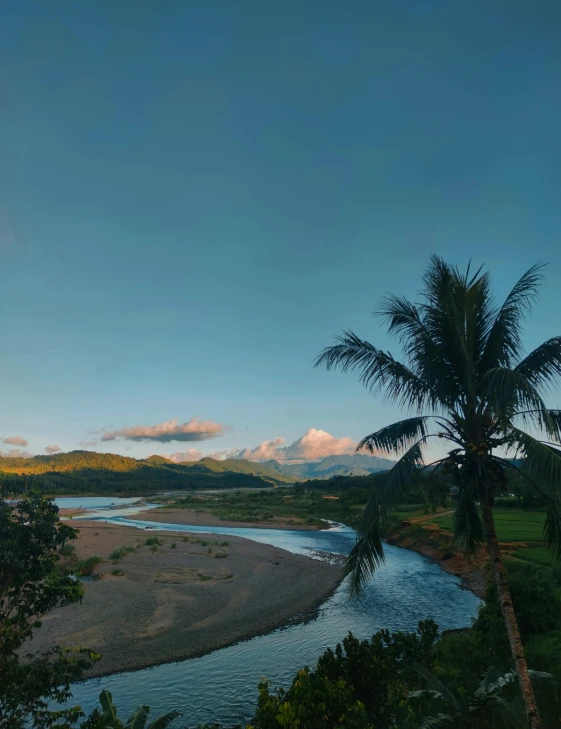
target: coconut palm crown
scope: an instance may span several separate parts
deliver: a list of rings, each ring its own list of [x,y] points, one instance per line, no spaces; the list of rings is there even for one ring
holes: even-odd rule
[[[402,501],[421,473],[427,466],[454,475],[459,490],[453,521],[454,539],[466,554],[475,551],[489,535],[478,505],[492,507],[494,496],[502,490],[507,470],[518,468],[548,503],[543,537],[556,557],[561,558],[561,513],[558,500],[561,483],[561,410],[546,407],[544,393],[561,380],[561,336],[549,339],[526,356],[522,356],[521,326],[536,299],[542,279],[542,265],[533,266],[520,278],[501,306],[492,298],[489,273],[480,270],[464,273],[434,255],[424,276],[421,303],[415,304],[400,296],[386,295],[376,313],[387,323],[389,333],[396,336],[403,349],[404,363],[348,331],[337,338],[335,345],[324,349],[314,364],[358,373],[360,381],[373,393],[384,392],[386,399],[409,411],[410,416],[365,437],[356,448],[400,456],[386,478],[373,493],[365,509],[355,545],[344,567],[351,580],[351,590],[357,593],[384,559],[379,522]],[[423,449],[432,437],[450,444],[446,457],[429,465],[423,460]]]

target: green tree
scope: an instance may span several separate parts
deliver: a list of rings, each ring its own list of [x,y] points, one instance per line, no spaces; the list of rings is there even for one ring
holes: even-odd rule
[[[0,726],[12,729],[31,725],[38,729],[49,726],[56,722],[58,726],[66,726],[80,715],[79,707],[54,712],[47,709],[52,701],[63,703],[70,697],[69,683],[82,677],[84,670],[90,667],[97,656],[85,650],[66,650],[59,648],[37,655],[21,656],[25,642],[40,625],[43,616],[57,607],[80,601],[83,587],[73,577],[64,575],[56,569],[60,550],[77,536],[77,532],[59,521],[57,508],[53,501],[33,493],[17,501],[9,500],[6,491],[0,491]]]
[[[521,326],[535,299],[542,279],[541,266],[534,266],[520,278],[501,306],[492,298],[489,274],[479,269],[475,274],[463,273],[434,255],[423,279],[422,301],[416,304],[396,295],[385,296],[377,313],[387,322],[389,334],[396,335],[404,350],[405,363],[348,331],[339,336],[335,345],[322,350],[315,364],[359,373],[360,380],[373,394],[384,390],[387,399],[409,410],[412,416],[384,428],[364,438],[357,447],[401,456],[382,484],[375,491],[365,508],[356,543],[345,565],[355,593],[384,559],[379,525],[392,509],[405,501],[424,467],[423,449],[429,439],[437,436],[449,446],[448,455],[431,466],[453,476],[459,488],[454,518],[454,533],[457,544],[468,554],[485,542],[530,725],[537,729],[540,722],[493,521],[494,498],[505,482],[505,469],[519,469],[548,504],[544,538],[556,556],[561,556],[561,512],[558,504],[561,475],[561,411],[547,408],[542,396],[546,387],[556,384],[561,374],[561,337],[551,338],[526,356],[522,356]],[[431,422],[437,426],[437,432],[431,432]],[[527,432],[524,427],[529,426],[536,435]],[[517,460],[504,458],[511,453]]]

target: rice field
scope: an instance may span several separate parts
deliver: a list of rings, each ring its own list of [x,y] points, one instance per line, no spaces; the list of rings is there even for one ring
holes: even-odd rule
[[[546,513],[537,511],[527,511],[511,509],[495,509],[494,516],[498,540],[504,542],[543,542],[543,529]],[[432,518],[429,523],[438,524],[443,530],[452,531],[452,515]]]

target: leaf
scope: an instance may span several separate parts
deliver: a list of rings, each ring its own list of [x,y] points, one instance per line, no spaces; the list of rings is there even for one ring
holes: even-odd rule
[[[514,369],[524,375],[535,387],[554,387],[561,376],[561,337],[554,337],[543,343],[534,350],[528,355]]]
[[[161,716],[149,725],[148,729],[164,729],[173,721],[180,716],[181,716],[181,712],[177,711],[173,711],[168,713]]]
[[[377,522],[374,522],[368,530],[358,537],[354,546],[346,559],[343,570],[343,574],[350,577],[350,590],[352,596],[358,596],[363,588],[375,571],[385,560],[385,556]]]
[[[122,725],[117,716],[117,711],[115,706],[112,701],[112,695],[108,690],[104,690],[100,693],[99,700],[103,711],[104,719],[109,721],[111,726],[118,727]]]
[[[533,480],[547,487],[553,487],[557,490],[561,485],[561,450],[540,441],[514,426],[510,426],[511,443],[523,456],[525,460],[520,470],[529,474]]]
[[[434,409],[441,403],[436,393],[432,391],[426,382],[405,365],[395,360],[391,355],[380,350],[358,337],[350,330],[335,338],[338,344],[325,348],[315,360],[314,367],[324,366],[329,370],[339,367],[342,372],[358,371],[360,382],[372,393],[384,391],[388,400],[410,408],[415,408],[420,412],[424,405],[429,405]]]
[[[415,671],[420,675],[432,686],[435,691],[439,692],[444,700],[460,715],[466,715],[469,707],[461,697],[457,697],[447,686],[426,669],[415,661],[411,661],[411,664]]]
[[[390,453],[398,453],[405,448],[409,448],[416,441],[427,436],[426,423],[430,416],[420,416],[406,419],[385,427],[370,435],[362,439],[357,446],[357,451],[364,448],[372,452],[375,450],[381,450]]]
[[[537,264],[529,269],[519,280],[508,295],[496,316],[488,335],[484,351],[481,360],[481,371],[484,372],[495,367],[510,367],[520,351],[521,347],[521,326],[525,316],[530,310],[537,297],[543,277],[542,272],[543,264]]]
[[[561,562],[561,511],[558,505],[554,499],[549,499],[543,533],[545,542],[555,558]]]
[[[145,724],[150,710],[150,707],[146,705],[140,705],[133,713],[129,718],[125,726],[125,729],[144,729]]]

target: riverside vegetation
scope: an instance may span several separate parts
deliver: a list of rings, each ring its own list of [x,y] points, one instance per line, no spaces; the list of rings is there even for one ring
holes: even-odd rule
[[[491,587],[472,629],[439,635],[437,626],[431,620],[420,623],[416,634],[379,632],[369,641],[360,641],[350,634],[340,645],[323,653],[314,669],[301,668],[288,688],[275,690],[265,681],[257,687],[257,710],[251,724],[256,729],[283,729],[339,727],[415,729],[426,724],[427,717],[440,717],[434,726],[471,726],[476,727],[525,726],[524,710],[512,674],[508,642],[495,591]],[[86,649],[69,653],[62,649],[28,660],[21,656],[21,644],[36,628],[42,616],[58,606],[80,600],[82,586],[58,567],[72,558],[70,548],[77,532],[59,521],[54,502],[33,493],[18,504],[0,501],[0,533],[3,557],[0,569],[2,623],[0,638],[0,726],[19,729],[30,724],[40,729],[53,726],[90,728],[138,726],[119,719],[110,695],[102,695],[99,709],[86,718],[77,707],[52,712],[50,703],[70,699],[70,683],[79,679],[98,657]],[[515,609],[531,667],[549,672],[534,674],[544,727],[557,727],[561,708],[561,576],[551,568],[512,560],[507,565]],[[302,489],[293,499],[333,509],[346,495],[331,484],[319,491]],[[171,718],[168,714],[152,729],[162,729]],[[269,501],[281,495],[269,492],[257,498]],[[139,717],[146,721],[148,707],[138,707]],[[250,493],[235,498],[254,502]],[[324,500],[322,496],[339,494],[339,499]],[[353,506],[360,506],[355,492],[352,496]],[[414,514],[423,513],[411,504]],[[496,669],[489,675],[489,665]]]

